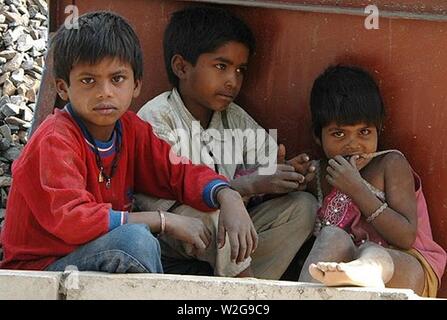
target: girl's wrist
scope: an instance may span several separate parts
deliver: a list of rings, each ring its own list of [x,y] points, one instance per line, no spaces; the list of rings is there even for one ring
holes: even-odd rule
[[[360,183],[354,186],[353,185],[352,191],[350,190],[349,192],[345,192],[350,198],[354,200],[354,202],[357,202],[357,199],[361,198],[370,197],[368,196],[372,195],[371,190],[369,190],[367,186],[362,182],[360,182]]]

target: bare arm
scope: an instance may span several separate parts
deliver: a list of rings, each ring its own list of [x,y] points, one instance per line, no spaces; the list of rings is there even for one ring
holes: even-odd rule
[[[385,191],[388,207],[384,212],[371,222],[378,232],[391,244],[400,248],[406,249],[410,249],[416,237],[417,225],[417,207],[415,195],[414,177],[410,167],[406,159],[400,155],[392,153],[385,156]]]
[[[387,154],[384,159],[384,174],[385,190],[388,206],[378,217],[371,222],[378,232],[391,244],[397,247],[405,249],[411,248],[416,236],[417,221],[416,206],[416,201],[414,193],[414,181],[411,169],[406,159],[399,155],[395,154]],[[328,174],[328,182],[351,197],[366,218],[372,215],[383,203],[362,183],[360,175],[354,166],[341,157],[337,156],[336,158],[329,161]]]
[[[165,231],[166,235],[178,240],[188,243],[199,249],[206,249],[211,242],[211,233],[200,219],[191,217],[187,217],[167,212],[162,212],[165,218]],[[146,224],[150,229],[152,233],[160,233],[162,224],[160,213],[152,211],[148,212],[145,212],[141,212],[129,213],[128,219],[127,223],[137,223]]]

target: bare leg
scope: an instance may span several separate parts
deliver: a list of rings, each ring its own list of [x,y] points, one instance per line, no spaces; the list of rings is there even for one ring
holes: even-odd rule
[[[334,261],[336,262],[349,261],[353,260],[356,256],[357,249],[352,240],[349,234],[348,234],[343,230],[334,226],[325,226],[320,232],[313,246],[311,251],[304,264],[299,279],[300,282],[322,282],[320,279],[310,274],[309,269],[311,265],[321,261]]]
[[[403,288],[412,289],[416,294],[421,295],[424,287],[424,271],[420,263],[414,256],[402,251],[390,249],[386,249],[373,243],[368,243],[363,245],[359,248],[360,252],[357,259],[347,263],[325,262],[320,262],[309,265],[309,273],[317,280],[328,286],[336,286],[349,285],[375,287],[381,288],[385,287],[392,288]],[[397,270],[400,272],[393,272]]]
[[[390,249],[386,249],[392,258],[394,265],[394,269],[399,271],[394,273],[390,281],[386,283],[386,287],[393,288],[405,288],[412,289],[416,294],[421,295],[423,291],[425,278],[424,270],[420,262],[413,256],[405,252],[397,250]]]
[[[348,285],[383,288],[387,282],[391,279],[394,273],[394,265],[392,257],[385,248],[368,242],[360,247],[360,253],[358,258],[348,263],[326,262],[320,262],[310,265],[309,271],[312,276],[319,281],[328,286],[339,286]]]

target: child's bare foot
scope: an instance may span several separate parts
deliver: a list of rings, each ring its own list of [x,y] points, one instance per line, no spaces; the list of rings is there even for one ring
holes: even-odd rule
[[[347,263],[323,262],[309,265],[309,272],[313,278],[327,286],[358,286],[382,288],[385,287],[382,277],[381,267],[374,261],[357,260]]]

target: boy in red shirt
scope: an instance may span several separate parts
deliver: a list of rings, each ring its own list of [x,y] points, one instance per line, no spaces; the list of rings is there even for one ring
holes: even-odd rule
[[[162,212],[130,212],[134,191],[165,198],[175,199],[203,211],[212,211],[219,207],[222,213],[219,232],[227,233],[236,259],[247,259],[257,246],[257,235],[239,193],[230,189],[226,179],[205,166],[198,166],[182,161],[171,161],[175,156],[170,153],[170,146],[153,134],[152,127],[127,110],[131,102],[140,93],[142,74],[142,54],[138,39],[133,29],[121,16],[108,12],[93,12],[79,17],[79,28],[69,29],[62,26],[53,39],[54,66],[57,90],[60,97],[69,102],[63,110],[57,110],[42,123],[12,167],[14,180],[10,191],[4,228],[1,235],[4,252],[1,268],[60,271],[73,264],[80,270],[112,272],[163,272],[160,257],[160,246],[153,234],[164,234],[190,244],[197,250],[203,250],[212,242],[210,232],[199,219]]]

